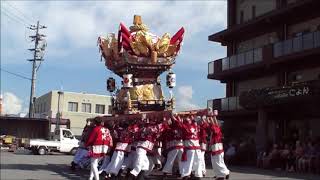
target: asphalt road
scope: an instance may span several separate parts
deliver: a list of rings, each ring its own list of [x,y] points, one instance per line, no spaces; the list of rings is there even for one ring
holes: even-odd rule
[[[73,157],[69,155],[57,154],[43,155],[45,156],[36,155],[32,155],[25,151],[19,151],[15,153],[3,151],[1,151],[1,156],[0,160],[1,164],[1,180],[12,179],[39,179],[43,180],[60,179],[88,179],[89,171],[85,170],[81,171],[72,171],[68,168]],[[254,168],[244,167],[231,167],[231,180],[268,180],[272,179],[277,180],[295,180],[299,179],[314,180],[320,180],[320,176],[316,176],[311,174],[288,174],[284,172],[280,171],[273,171]],[[212,170],[208,169],[208,176],[212,176]]]

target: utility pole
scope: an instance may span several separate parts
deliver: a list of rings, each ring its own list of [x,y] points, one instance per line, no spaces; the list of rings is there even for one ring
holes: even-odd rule
[[[61,103],[61,96],[65,95],[64,94],[62,91],[58,91],[58,107],[56,117],[56,129],[60,129],[60,123],[62,114],[60,105]]]
[[[29,49],[29,50],[34,52],[33,57],[33,59],[31,59],[27,60],[32,62],[32,70],[31,89],[30,97],[29,110],[29,118],[35,117],[34,116],[34,112],[35,92],[35,85],[36,79],[37,65],[37,61],[41,62],[40,63],[38,67],[38,69],[40,65],[43,60],[43,55],[46,45],[45,38],[44,40],[45,35],[41,34],[39,34],[39,29],[43,29],[47,27],[39,24],[39,21],[37,21],[37,25],[32,25],[28,28],[37,32],[36,33],[34,36],[29,36],[35,43],[34,49]],[[41,46],[42,47],[39,47],[39,43],[42,42],[43,42]]]

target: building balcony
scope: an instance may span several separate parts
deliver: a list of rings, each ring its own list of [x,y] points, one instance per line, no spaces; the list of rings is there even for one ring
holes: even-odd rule
[[[238,74],[238,72],[242,72],[244,70],[249,69],[247,68],[261,67],[267,56],[268,58],[272,52],[272,47],[270,46],[267,46],[263,47],[254,49],[227,57],[213,61],[208,63],[208,79],[213,79],[222,80],[227,79],[231,76]]]
[[[308,61],[315,61],[319,58],[313,56],[320,54],[320,31],[315,31],[293,38],[250,50],[246,52],[241,53],[231,56],[213,61],[208,63],[208,79],[215,79],[223,81],[230,78],[236,78],[247,77],[251,75],[261,74],[261,70],[265,70],[267,66],[268,67],[281,67],[280,63],[285,65],[294,61],[303,58],[308,59]]]
[[[288,55],[295,53],[300,52],[311,49],[320,47],[320,31],[316,31],[314,32],[308,33],[300,36],[283,41],[273,44],[273,57],[276,58],[283,56]]]
[[[217,99],[208,100],[207,103],[207,107],[210,108],[215,109],[219,111],[227,112],[232,111],[237,111],[243,109],[241,105],[240,107],[239,101],[239,97],[229,97],[225,98]]]
[[[285,7],[279,8],[257,17],[248,21],[244,23],[231,26],[224,30],[211,35],[208,38],[209,41],[220,42],[224,45],[226,45],[230,42],[237,40],[242,40],[249,39],[254,36],[258,33],[263,34],[264,32],[268,32],[273,28],[277,26],[281,26],[284,24],[289,23],[300,22],[313,17],[318,17],[320,13],[318,9],[320,2],[319,0],[300,0],[295,3],[289,4]]]

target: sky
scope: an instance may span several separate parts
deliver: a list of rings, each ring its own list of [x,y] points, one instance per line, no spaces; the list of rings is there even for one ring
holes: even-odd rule
[[[127,1],[84,1],[80,2],[72,1],[1,1],[1,93],[4,99],[4,109],[6,113],[14,114],[28,111],[31,81],[15,76],[4,71],[13,72],[31,79],[32,63],[26,60],[33,57],[32,53],[26,49],[35,47],[28,37],[35,33],[26,27],[30,24],[36,24],[38,19],[41,25],[48,26],[41,33],[46,35],[47,47],[44,56],[44,60],[38,70],[36,80],[36,96],[40,96],[52,90],[60,90],[75,92],[82,92],[108,95],[105,83],[107,78],[111,76],[116,77],[104,65],[100,60],[100,55],[97,45],[97,38],[118,30],[120,21],[128,27],[131,26],[135,14],[142,16],[142,20],[149,28],[151,32],[160,36],[167,32],[173,36],[182,26],[186,30],[182,49],[176,60],[176,64],[173,69],[177,77],[177,85],[173,90],[177,102],[176,107],[178,111],[192,109],[205,108],[208,99],[221,98],[225,96],[225,85],[217,81],[207,79],[208,62],[225,57],[227,49],[218,43],[208,42],[208,36],[225,29],[227,21],[227,2],[222,0],[215,1],[152,1],[148,2],[140,1],[131,2]],[[164,83],[163,90],[167,95],[168,89]],[[163,84],[166,73],[161,76]]]

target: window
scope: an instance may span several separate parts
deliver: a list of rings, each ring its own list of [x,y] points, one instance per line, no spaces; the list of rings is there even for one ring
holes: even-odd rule
[[[92,113],[91,112],[91,104],[89,103],[82,103],[82,112]]]
[[[108,114],[112,114],[112,108],[113,108],[110,104],[108,107]],[[319,76],[320,78],[320,75]]]
[[[73,138],[73,136],[70,131],[64,130],[63,131],[63,137],[66,138]]]
[[[77,112],[78,110],[78,103],[76,102],[68,102],[68,111]]]
[[[97,104],[96,105],[95,113],[102,114],[106,113],[105,112],[105,105]]]

